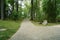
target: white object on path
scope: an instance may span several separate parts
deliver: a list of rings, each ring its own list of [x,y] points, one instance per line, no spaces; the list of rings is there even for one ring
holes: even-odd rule
[[[47,25],[48,21],[47,23],[47,20],[44,20],[42,24],[45,25]]]

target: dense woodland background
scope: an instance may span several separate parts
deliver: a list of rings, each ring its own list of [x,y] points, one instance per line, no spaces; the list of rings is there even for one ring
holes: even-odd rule
[[[31,20],[33,20],[41,22],[44,20],[47,20],[49,22],[56,22],[60,21],[60,1],[58,0],[1,0],[0,3],[0,19],[4,20],[7,19],[17,20],[28,17],[29,16]]]

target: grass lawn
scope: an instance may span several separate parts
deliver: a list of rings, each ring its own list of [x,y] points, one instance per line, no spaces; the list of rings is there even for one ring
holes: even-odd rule
[[[5,21],[0,20],[0,29],[7,29],[4,31],[0,31],[0,40],[8,40],[18,29],[20,27],[21,21],[9,21],[5,20]]]
[[[39,26],[44,26],[42,27],[47,26],[49,26],[60,25],[60,22],[54,23],[49,23],[46,25],[40,24],[39,22],[31,21],[34,25]]]

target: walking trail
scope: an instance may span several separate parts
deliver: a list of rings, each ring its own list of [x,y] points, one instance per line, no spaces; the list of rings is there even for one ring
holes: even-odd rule
[[[37,27],[29,21],[27,20],[26,20],[22,22],[21,26],[17,32],[9,39],[12,40],[60,40],[60,25],[53,26],[43,27],[39,26],[41,27]]]

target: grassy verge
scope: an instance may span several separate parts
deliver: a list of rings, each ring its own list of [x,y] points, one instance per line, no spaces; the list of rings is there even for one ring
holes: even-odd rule
[[[49,23],[46,25],[40,24],[39,22],[31,21],[34,25],[39,26],[44,26],[42,27],[47,26],[49,26],[60,25],[60,22],[54,23]]]
[[[5,21],[0,20],[0,29],[6,29],[6,31],[0,31],[0,40],[7,40],[17,31],[20,26],[21,21],[11,21],[7,20],[9,21],[5,20]]]

